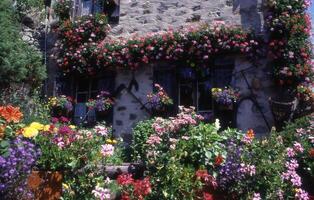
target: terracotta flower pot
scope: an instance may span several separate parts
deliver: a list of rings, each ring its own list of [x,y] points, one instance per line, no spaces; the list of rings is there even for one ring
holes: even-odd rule
[[[35,200],[56,200],[60,199],[62,192],[62,184],[63,176],[61,172],[55,171],[57,172],[41,171],[33,171],[29,177],[28,180],[28,186],[34,194]]]

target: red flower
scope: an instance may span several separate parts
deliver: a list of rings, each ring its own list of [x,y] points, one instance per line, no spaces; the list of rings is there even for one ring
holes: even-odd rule
[[[131,174],[121,174],[123,175],[119,175],[117,179],[117,183],[120,185],[127,185],[132,184],[134,183],[134,179],[133,179]]]
[[[145,196],[149,194],[150,192],[151,194],[151,185],[148,177],[144,178],[146,179],[141,180],[137,180],[133,183],[134,189],[134,194],[137,196]]]
[[[205,192],[203,192],[203,200],[213,200],[214,199],[212,194]]]
[[[221,165],[223,162],[224,161],[222,156],[219,154],[215,159],[215,165]]]

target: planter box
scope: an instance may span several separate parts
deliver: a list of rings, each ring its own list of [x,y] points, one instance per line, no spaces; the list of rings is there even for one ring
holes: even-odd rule
[[[62,173],[58,172],[37,171],[33,171],[29,177],[28,180],[28,186],[34,194],[35,200],[59,200],[62,194],[62,183],[63,177]]]

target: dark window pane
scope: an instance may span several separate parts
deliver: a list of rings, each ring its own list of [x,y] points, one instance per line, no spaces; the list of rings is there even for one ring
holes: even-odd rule
[[[214,70],[214,81],[215,87],[217,87],[221,88],[227,86],[231,84],[233,69],[231,68],[218,68]]]
[[[180,85],[180,105],[187,106],[194,106],[193,95],[193,89],[192,84],[189,84],[185,85]]]
[[[89,88],[89,81],[86,79],[81,79],[83,80],[79,80],[78,83],[78,87],[77,91],[80,92],[88,92]]]
[[[78,94],[77,95],[77,102],[79,103],[83,103],[87,102],[88,98],[88,95],[84,93],[85,94],[80,93]]]
[[[198,88],[198,111],[211,110],[212,108],[212,98],[211,91],[212,85],[210,81],[205,81],[207,82],[199,83]]]

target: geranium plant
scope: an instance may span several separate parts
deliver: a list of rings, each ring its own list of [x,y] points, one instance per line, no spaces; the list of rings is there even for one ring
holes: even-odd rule
[[[212,91],[212,95],[215,100],[217,104],[228,106],[232,105],[233,104],[238,100],[239,96],[238,92],[237,92],[233,89],[230,87],[227,87],[223,88],[212,88],[211,93]]]
[[[97,95],[96,99],[89,99],[86,105],[89,109],[94,109],[99,112],[101,112],[109,110],[114,104],[114,100],[111,96],[109,92],[103,91],[101,91],[99,95]]]

